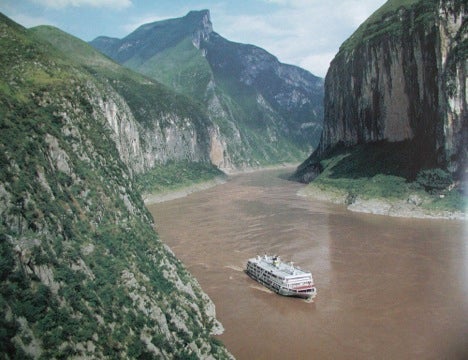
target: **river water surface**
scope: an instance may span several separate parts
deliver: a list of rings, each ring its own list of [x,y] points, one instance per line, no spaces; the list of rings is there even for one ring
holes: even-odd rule
[[[198,280],[204,290],[214,301],[218,317],[226,330],[220,338],[232,354],[238,359],[468,359],[468,237],[466,225],[461,221],[403,219],[349,212],[343,207],[307,200],[295,195],[303,185],[282,179],[285,174],[285,170],[259,172],[234,176],[225,184],[179,199],[149,206],[161,238]],[[243,271],[248,258],[272,252],[313,273],[318,293],[313,302],[276,295],[249,278]]]

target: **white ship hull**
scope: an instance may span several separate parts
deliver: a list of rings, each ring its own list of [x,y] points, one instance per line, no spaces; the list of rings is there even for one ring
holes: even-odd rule
[[[281,295],[290,296],[308,299],[316,296],[316,291],[311,273],[281,262],[278,257],[267,256],[250,259],[247,264],[246,272],[249,276],[271,290]]]

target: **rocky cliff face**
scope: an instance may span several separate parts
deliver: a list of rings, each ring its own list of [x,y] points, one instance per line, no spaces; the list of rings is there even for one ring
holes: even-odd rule
[[[139,171],[154,159],[138,160],[147,155],[148,145],[140,135],[135,102],[125,100],[117,90],[116,79],[100,77],[62,55],[58,50],[0,14],[0,164],[0,329],[0,353],[6,358],[191,358],[231,358],[226,350],[210,336],[222,330],[215,318],[214,306],[197,282],[159,239],[154,231],[152,219],[135,188],[129,167],[135,162],[134,170]],[[174,135],[186,135],[188,145],[194,136],[189,127],[178,126],[175,131],[173,125],[187,122],[186,116],[161,116],[168,126],[160,124],[153,134],[165,136],[161,143],[177,152],[179,144]]]
[[[201,104],[212,123],[210,131],[210,156],[212,163],[226,170],[242,167],[296,160],[305,152],[310,150],[310,145],[317,146],[323,115],[323,81],[304,70],[293,66],[282,64],[272,55],[258,47],[230,42],[213,31],[209,11],[191,11],[184,17],[144,25],[123,39],[98,38],[90,42],[93,46],[122,64],[157,80],[194,99]]]
[[[462,176],[466,162],[467,121],[466,77],[467,65],[466,43],[467,39],[466,11],[464,1],[410,1],[403,7],[396,1],[389,1],[370,18],[343,44],[331,65],[325,80],[325,108],[324,127],[318,151],[302,166],[301,171],[306,173],[309,165],[312,178],[314,172],[320,171],[314,164],[317,159],[339,145],[349,146],[380,141],[396,142],[410,140],[414,147],[412,160],[415,172],[424,167],[445,167],[458,176]]]
[[[87,84],[88,101],[93,105],[95,117],[104,120],[108,125],[122,160],[124,161],[132,172],[137,174],[145,172],[158,164],[163,164],[169,161],[189,161],[210,163],[210,136],[213,126],[206,115],[201,112],[190,100],[157,83],[129,71],[109,60],[85,43],[55,28],[44,26],[31,29],[35,34],[45,41],[49,42],[78,65],[92,70],[96,81]]]
[[[208,39],[201,42],[200,48],[205,50],[205,55],[213,74],[213,82],[220,89],[230,89],[229,97],[238,104],[242,104],[246,113],[230,119],[234,124],[238,123],[251,124],[254,129],[262,130],[270,143],[286,137],[298,146],[303,146],[306,138],[318,139],[321,129],[321,121],[323,114],[323,81],[307,71],[295,66],[280,63],[275,57],[259,47],[231,42],[216,33],[211,33]],[[213,97],[219,94],[221,103],[224,93],[218,90],[211,93]],[[313,142],[313,147],[317,146],[317,142]]]
[[[94,105],[96,110],[95,114],[96,118],[103,117],[112,131],[112,137],[116,144],[122,160],[136,173],[143,173],[158,164],[163,164],[169,161],[210,162],[209,154],[210,148],[208,135],[211,127],[207,124],[197,124],[197,120],[204,116],[197,111],[191,114],[181,114],[176,110],[171,110],[151,112],[151,108],[156,104],[138,109],[134,104],[128,102],[119,92],[119,88],[109,87],[105,91],[106,97],[90,97],[90,102]],[[144,112],[145,122],[139,121],[137,114],[142,111]]]
[[[438,159],[440,163],[446,163],[450,172],[462,174],[464,170],[466,177],[467,159],[468,129],[467,91],[468,83],[468,31],[466,2],[452,0],[454,1],[440,1],[439,12],[436,23],[439,35],[438,40],[438,65],[441,75],[439,79],[439,98],[440,114],[443,121],[443,135],[438,138],[438,147],[444,150]]]

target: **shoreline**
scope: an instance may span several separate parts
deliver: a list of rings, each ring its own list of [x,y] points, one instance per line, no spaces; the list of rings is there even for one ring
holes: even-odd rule
[[[425,209],[408,199],[364,199],[358,196],[350,201],[348,192],[337,188],[325,190],[320,189],[310,184],[297,192],[297,196],[303,197],[309,200],[317,200],[345,206],[350,211],[378,215],[406,218],[446,220],[468,221],[468,217],[466,213],[461,212],[439,211]],[[226,173],[226,176],[220,176],[210,180],[175,189],[167,190],[159,193],[147,194],[142,195],[145,205],[150,205],[173,200],[185,197],[193,193],[206,190],[225,183],[233,176],[262,171],[292,168],[296,165],[290,164],[281,165],[258,168],[250,168]]]
[[[145,205],[151,205],[167,201],[169,201],[185,197],[193,193],[209,189],[218,185],[225,184],[228,180],[228,176],[223,177],[221,176],[210,180],[186,186],[180,188],[167,190],[157,193],[149,193],[141,194]]]
[[[282,164],[273,165],[269,165],[262,167],[248,167],[240,169],[226,169],[222,170],[228,177],[238,175],[245,174],[262,171],[274,170],[289,169],[293,169],[297,168],[300,164],[301,163],[280,163]]]
[[[317,200],[345,206],[350,211],[378,215],[406,218],[428,219],[449,220],[467,221],[468,217],[466,213],[460,212],[455,212],[439,210],[440,211],[425,209],[411,201],[411,197],[407,199],[364,199],[358,196],[356,198],[350,199],[349,193],[345,190],[337,189],[323,190],[309,184],[308,186],[298,191],[296,195],[312,200]]]

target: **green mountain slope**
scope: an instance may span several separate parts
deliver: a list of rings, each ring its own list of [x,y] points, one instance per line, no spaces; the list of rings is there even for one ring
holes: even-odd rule
[[[147,76],[157,80],[179,92],[192,97],[200,103],[204,101],[205,95],[205,91],[212,77],[211,69],[203,56],[193,45],[189,38],[185,38],[173,47],[170,48],[153,56],[142,64],[137,65],[131,60],[125,63],[126,66],[136,69]]]
[[[48,26],[39,26],[30,30],[45,41],[49,42],[71,61],[91,72],[93,76],[108,82],[112,82],[114,89],[125,98],[140,124],[149,126],[159,120],[161,114],[170,113],[183,121],[188,118],[194,123],[196,127],[202,134],[201,138],[207,138],[206,130],[210,123],[207,117],[196,104],[188,98],[180,95],[169,88],[140,75],[117,64],[97,51],[90,45],[56,28]]]
[[[56,28],[48,26],[40,26],[30,30],[37,36],[50,43],[76,66],[91,74],[97,81],[100,90],[107,93],[105,102],[97,103],[114,132],[113,137],[117,144],[122,158],[133,172],[145,178],[145,191],[150,191],[147,172],[158,173],[152,177],[155,190],[163,188],[166,182],[160,182],[164,177],[164,166],[168,161],[179,163],[178,167],[185,167],[194,171],[189,178],[196,179],[199,175],[205,178],[206,171],[214,176],[222,174],[210,163],[210,135],[212,124],[208,117],[195,102],[163,85],[117,64],[97,51],[88,44]],[[170,187],[181,186],[186,183],[181,179],[181,184],[171,182]],[[201,167],[205,168],[201,174],[198,170]]]
[[[129,170],[116,145],[114,133],[102,111],[101,105],[119,95],[104,85],[105,81],[61,54],[59,50],[39,38],[37,30],[28,31],[0,14],[0,230],[0,352],[4,358],[39,359],[66,358],[176,358],[205,357],[228,358],[230,354],[210,335],[219,330],[213,311],[213,305],[184,267],[160,241],[153,229],[151,216],[144,207]],[[103,59],[95,58],[91,63],[101,66]]]
[[[153,78],[196,100],[203,107],[216,128],[216,133],[212,137],[212,149],[217,149],[218,154],[211,157],[213,163],[224,168],[297,161],[318,142],[323,114],[323,81],[302,69],[280,63],[275,57],[258,47],[230,42],[213,32],[209,11],[190,11],[185,17],[143,25],[123,39],[98,38],[92,41],[92,45],[115,60],[137,71]]]

